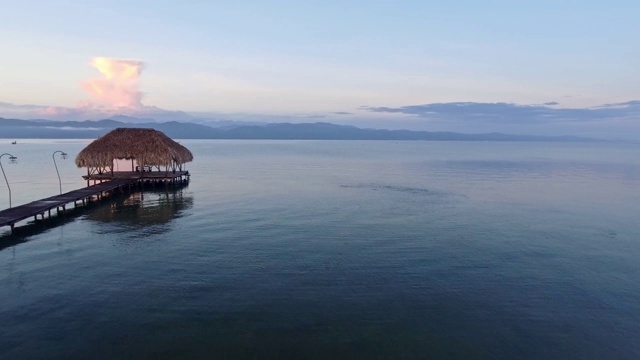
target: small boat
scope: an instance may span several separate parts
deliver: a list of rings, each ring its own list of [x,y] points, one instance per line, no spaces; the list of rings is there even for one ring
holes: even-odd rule
[[[17,141],[14,141],[10,144],[15,144],[13,145],[17,144]]]

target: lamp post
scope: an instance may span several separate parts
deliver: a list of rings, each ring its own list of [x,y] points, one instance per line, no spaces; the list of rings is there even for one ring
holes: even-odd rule
[[[59,186],[60,194],[62,193],[61,182],[61,180],[57,166],[55,158],[55,154],[60,153],[62,158],[65,159],[67,158],[67,153],[66,153],[62,151],[58,150],[53,152],[52,157],[57,174],[59,181]]]
[[[6,182],[9,194],[9,208],[13,207],[12,206],[11,201],[11,191],[6,175],[2,166],[2,164],[1,160],[3,156],[8,155],[10,160],[10,163],[15,164],[17,161],[17,157],[14,156],[8,153],[3,153],[0,157],[0,169],[1,169]]]

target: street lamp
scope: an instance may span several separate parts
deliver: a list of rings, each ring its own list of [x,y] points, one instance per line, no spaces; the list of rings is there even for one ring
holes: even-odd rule
[[[59,186],[60,194],[62,194],[61,181],[55,158],[55,154],[60,152],[62,159],[66,159],[68,154],[62,151],[58,150],[53,152],[52,157],[57,174],[59,181]]]
[[[1,160],[3,156],[8,155],[10,160],[10,163],[13,164],[17,163],[17,157],[14,156],[8,153],[3,153],[0,157],[0,169],[1,169],[6,182],[9,193],[9,208],[13,207],[12,206],[11,201],[11,191],[6,175],[2,166],[2,164]]]

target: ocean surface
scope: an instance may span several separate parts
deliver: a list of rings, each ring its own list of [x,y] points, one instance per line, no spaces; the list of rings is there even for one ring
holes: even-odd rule
[[[640,359],[640,144],[600,143],[349,141],[181,141],[196,157],[187,167],[192,175],[188,187],[123,195],[47,222],[24,221],[17,236],[10,236],[8,227],[0,228],[0,359],[47,358],[170,358],[419,359]],[[2,158],[15,206],[60,192],[51,153],[59,149],[71,155],[65,160],[56,155],[64,192],[85,186],[73,159],[89,141],[24,140],[15,145],[0,139],[0,153],[9,152],[18,157],[17,165]],[[8,190],[0,177],[0,208],[8,207]]]

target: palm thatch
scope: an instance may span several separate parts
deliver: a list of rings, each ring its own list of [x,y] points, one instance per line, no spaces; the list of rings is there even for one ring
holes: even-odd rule
[[[135,159],[138,165],[163,166],[168,167],[174,165],[180,165],[193,160],[193,155],[188,149],[171,139],[161,132],[153,129],[143,128],[117,128],[97,139],[84,148],[76,157],[75,162],[78,167],[99,168],[112,168],[114,159]]]

